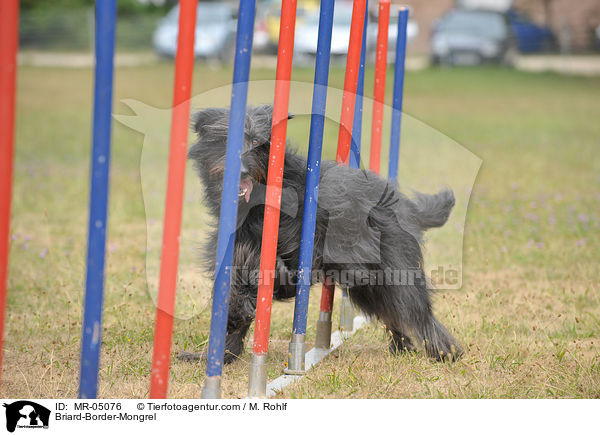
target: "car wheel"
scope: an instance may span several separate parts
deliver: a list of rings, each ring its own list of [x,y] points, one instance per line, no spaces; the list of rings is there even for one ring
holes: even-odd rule
[[[473,51],[451,51],[448,57],[448,64],[455,66],[477,66],[483,64],[483,58],[480,53]]]

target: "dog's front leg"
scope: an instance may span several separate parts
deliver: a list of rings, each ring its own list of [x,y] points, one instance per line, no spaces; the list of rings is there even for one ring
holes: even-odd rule
[[[255,317],[258,286],[258,273],[260,266],[260,256],[257,251],[254,255],[248,255],[240,263],[246,265],[241,269],[236,269],[232,281],[225,349],[225,364],[231,363],[240,356],[243,351],[245,337],[249,328]],[[296,287],[293,278],[293,273],[286,266],[283,260],[278,256],[276,262],[273,293],[275,299],[285,299],[295,296]]]
[[[258,272],[260,264],[260,250],[248,244],[236,245],[234,256],[234,265],[232,269],[227,326],[225,345],[224,363],[229,364],[236,360],[243,351],[245,337],[254,318],[255,314],[258,283]],[[208,354],[208,348],[201,353],[195,353],[183,351],[178,354],[178,359],[191,362],[206,358]]]
[[[240,356],[243,351],[244,345],[244,340],[255,315],[256,301],[256,289],[239,287],[232,283],[230,295],[230,299],[225,346],[224,364],[229,364],[235,361]],[[178,359],[183,361],[194,362],[201,359],[206,359],[208,354],[208,348],[201,353],[182,351],[177,355]]]
[[[225,345],[225,353],[224,360],[225,364],[233,363],[242,353],[244,348],[244,340],[250,326],[254,320],[256,308],[256,303],[257,287],[250,285],[238,287],[232,284],[230,299],[226,338]]]

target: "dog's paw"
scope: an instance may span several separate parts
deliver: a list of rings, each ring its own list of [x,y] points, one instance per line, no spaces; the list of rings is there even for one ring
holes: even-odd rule
[[[197,353],[184,351],[180,351],[178,355],[177,354],[177,358],[179,361],[190,362],[197,362],[201,360],[202,359],[206,359],[207,357],[207,352]]]

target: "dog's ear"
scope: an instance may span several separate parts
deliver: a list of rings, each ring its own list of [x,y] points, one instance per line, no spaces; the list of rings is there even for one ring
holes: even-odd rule
[[[227,126],[229,115],[229,109],[225,108],[210,108],[199,111],[192,115],[192,129],[200,136],[202,136],[216,128],[221,130],[220,126]]]
[[[248,114],[250,124],[254,132],[259,138],[259,142],[264,143],[270,141],[271,132],[273,121],[273,105],[261,105],[249,109]],[[291,119],[295,116],[289,112],[287,119]]]
[[[271,105],[262,105],[254,108],[253,109],[254,115],[257,116],[261,116],[261,115],[267,118],[268,118],[269,123],[272,123],[273,111],[273,106]],[[295,115],[291,113],[288,113],[288,118],[286,119],[293,119]]]

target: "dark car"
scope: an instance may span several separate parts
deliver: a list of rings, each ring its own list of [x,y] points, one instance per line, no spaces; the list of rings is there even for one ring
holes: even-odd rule
[[[435,25],[431,38],[431,51],[432,63],[437,64],[460,65],[477,65],[488,62],[512,64],[514,54],[516,50],[514,38],[511,32],[509,23],[506,15],[498,12],[473,9],[452,9]]]
[[[511,29],[515,37],[518,50],[523,53],[530,53],[554,50],[557,45],[555,36],[552,31],[548,27],[534,23],[527,14],[511,8],[507,13]]]

